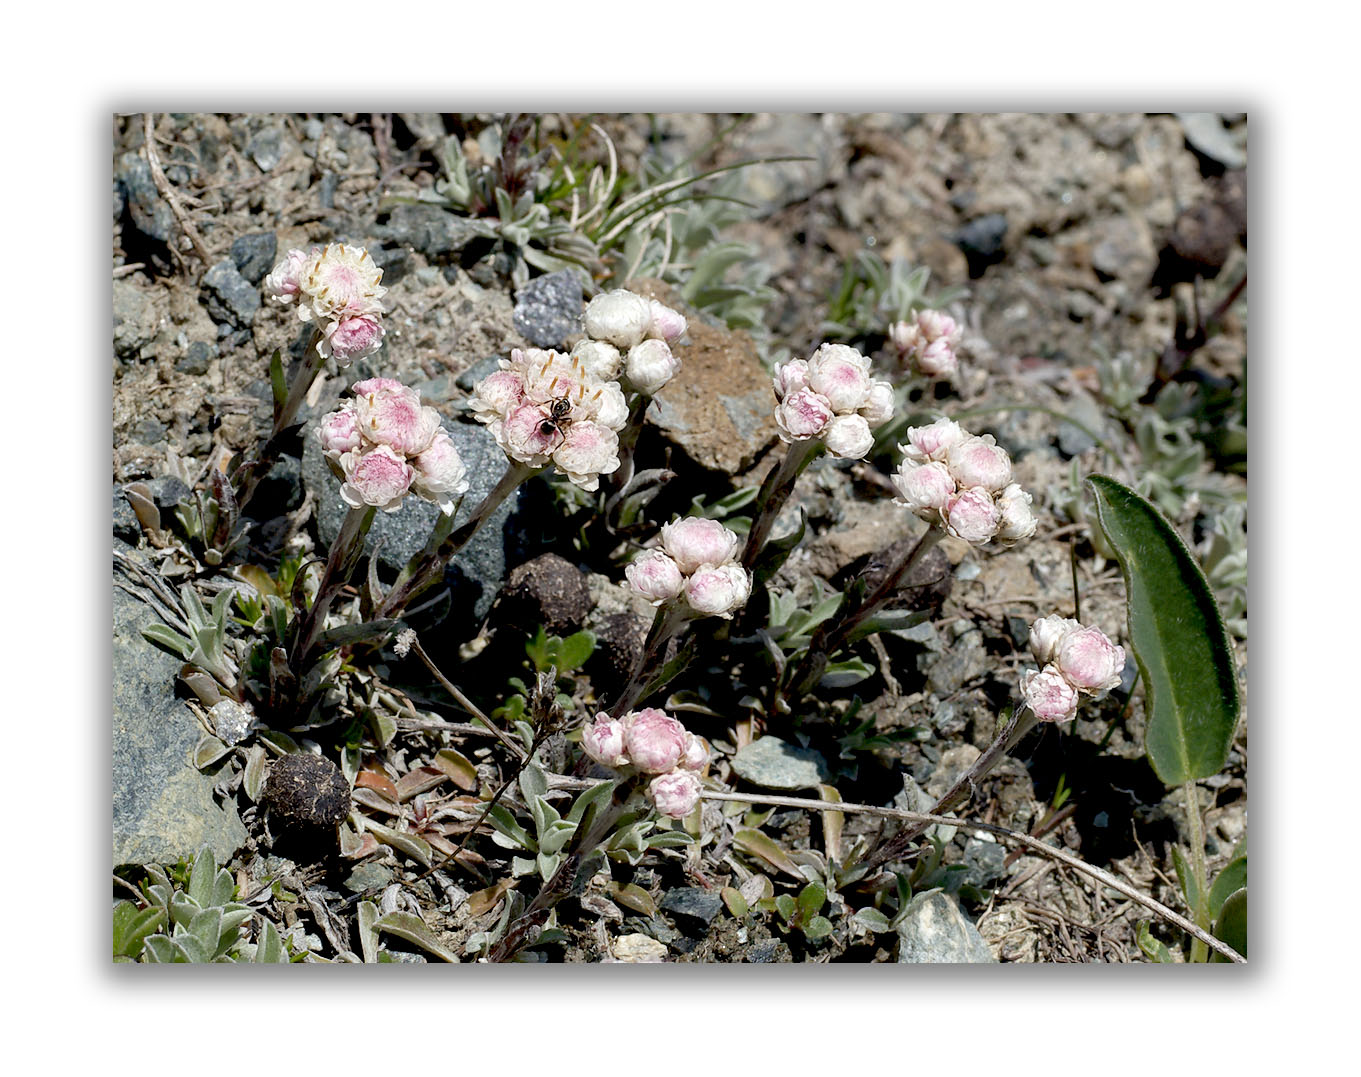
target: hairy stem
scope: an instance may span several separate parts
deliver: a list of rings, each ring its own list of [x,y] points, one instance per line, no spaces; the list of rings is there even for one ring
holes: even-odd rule
[[[296,674],[300,673],[324,626],[326,615],[334,599],[347,582],[360,556],[364,538],[370,528],[376,509],[370,505],[349,510],[331,547],[315,600],[302,621],[289,658],[290,669]]]
[[[816,438],[791,443],[780,464],[768,474],[758,494],[751,526],[741,560],[742,567],[750,571],[758,558],[776,518],[791,494],[798,477],[823,447],[823,443]]]
[[[1208,931],[1211,926],[1206,897],[1208,893],[1207,869],[1204,853],[1204,834],[1195,780],[1186,782],[1183,788],[1185,794],[1191,847],[1192,870],[1199,899],[1192,913],[1198,925]],[[1197,938],[1192,941],[1190,960],[1195,963],[1205,962],[1209,955],[1204,943]]]
[[[674,600],[658,608],[638,661],[628,682],[609,712],[610,716],[617,719],[630,710],[652,680],[659,659],[664,653],[667,645],[683,626],[693,619],[691,612],[681,603]]]
[[[238,511],[242,511],[253,496],[259,484],[278,458],[283,435],[292,427],[309,390],[326,361],[316,348],[322,333],[318,326],[312,333],[297,372],[275,417],[269,437],[254,458],[241,464],[232,475],[232,482],[236,492]]]

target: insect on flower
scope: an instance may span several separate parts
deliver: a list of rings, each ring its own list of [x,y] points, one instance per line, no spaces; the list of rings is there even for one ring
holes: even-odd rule
[[[556,434],[563,435],[565,431],[573,421],[571,414],[572,404],[569,397],[565,395],[554,399],[549,402],[549,413],[540,424],[540,433],[546,437]]]

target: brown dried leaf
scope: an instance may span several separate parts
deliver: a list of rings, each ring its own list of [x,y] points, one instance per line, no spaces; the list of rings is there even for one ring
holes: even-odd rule
[[[449,776],[437,767],[421,766],[413,769],[398,779],[395,786],[400,802],[405,803],[414,797],[435,787]]]
[[[451,748],[439,751],[434,760],[434,765],[454,782],[459,788],[469,792],[476,792],[479,786],[476,769],[473,763],[456,750]]]
[[[517,888],[519,879],[504,879],[483,890],[475,892],[469,896],[465,904],[471,916],[480,916],[493,909],[504,897],[511,890]]]
[[[387,776],[377,771],[366,769],[359,772],[355,781],[356,787],[372,789],[377,791],[394,803],[400,802],[400,798],[397,787]]]

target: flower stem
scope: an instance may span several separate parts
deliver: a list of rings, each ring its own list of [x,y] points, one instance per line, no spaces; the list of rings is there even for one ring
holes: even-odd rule
[[[296,674],[300,673],[324,625],[327,612],[335,597],[347,582],[360,557],[364,538],[372,523],[376,509],[371,505],[349,510],[331,547],[314,602],[302,620],[289,657],[289,668]]]
[[[817,683],[833,655],[863,622],[881,609],[898,590],[904,577],[944,535],[944,531],[933,524],[902,559],[888,573],[869,597],[840,611],[834,619],[823,623],[815,633],[803,658],[787,682],[791,696],[798,698],[808,694]]]
[[[1207,906],[1208,881],[1204,850],[1204,834],[1195,780],[1186,782],[1183,787],[1186,798],[1192,865],[1196,893],[1200,896],[1197,905],[1191,911],[1197,926],[1206,931],[1211,930],[1210,915]],[[1202,940],[1193,937],[1189,959],[1193,963],[1204,963],[1208,958],[1208,949]]]
[[[658,608],[639,659],[625,688],[609,711],[610,716],[617,719],[630,710],[653,678],[653,674],[659,658],[664,654],[666,646],[684,625],[694,618],[692,612],[680,600],[673,600]]]
[[[498,483],[484,498],[466,522],[451,533],[432,550],[424,551],[414,569],[404,569],[398,580],[375,613],[375,620],[399,616],[411,600],[440,579],[448,563],[471,539],[507,497],[529,477],[541,470],[512,460]]]
[[[758,494],[751,526],[741,560],[742,567],[750,571],[758,558],[776,518],[790,495],[798,477],[823,447],[823,442],[817,438],[791,443],[780,464],[768,474]]]

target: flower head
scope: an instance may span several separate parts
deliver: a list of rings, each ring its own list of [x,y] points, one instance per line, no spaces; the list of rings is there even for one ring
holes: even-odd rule
[[[909,428],[906,433],[909,444],[898,446],[907,458],[917,462],[936,461],[945,461],[950,449],[970,437],[957,422],[943,417],[926,426]]]
[[[1059,722],[1071,720],[1075,716],[1078,702],[1078,692],[1053,665],[1048,665],[1042,670],[1028,670],[1023,673],[1020,684],[1023,699],[1040,721]]]
[[[263,281],[264,290],[272,300],[282,303],[292,302],[299,292],[303,269],[310,257],[307,253],[299,249],[290,249]]]
[[[1069,633],[1082,627],[1078,621],[1055,614],[1039,618],[1031,624],[1029,635],[1029,646],[1034,657],[1042,666],[1053,662],[1064,639]]]
[[[355,417],[353,404],[346,404],[339,409],[324,416],[316,428],[316,435],[326,457],[337,462],[341,455],[360,446],[362,438]]]
[[[385,331],[379,319],[373,315],[360,315],[328,323],[318,344],[319,352],[326,357],[333,357],[338,365],[343,368],[355,360],[374,354],[379,350]]]
[[[627,350],[642,340],[651,328],[653,316],[648,300],[626,290],[618,289],[598,295],[587,304],[583,316],[584,329],[590,338],[612,344],[621,350]]]
[[[949,499],[943,512],[945,526],[950,534],[973,545],[986,544],[994,537],[1000,525],[1001,515],[991,494],[983,487],[969,487]]]
[[[381,299],[387,290],[380,285],[382,270],[374,264],[366,249],[342,244],[330,244],[319,250],[315,249],[301,268],[298,279],[299,317],[304,321],[342,321],[350,317],[381,314]]]
[[[991,434],[966,438],[947,449],[947,463],[951,474],[962,487],[982,487],[991,492],[1001,492],[1011,481],[1011,462],[1006,450],[997,445]]]
[[[915,321],[895,323],[889,330],[889,339],[904,358],[908,359],[918,372],[930,378],[947,378],[954,374],[958,365],[958,347],[961,337],[961,332],[956,322],[950,316],[936,310],[924,310],[917,314]]]
[[[1031,510],[1032,495],[1015,483],[1009,483],[997,498],[997,504],[1002,517],[995,538],[1003,544],[1010,545],[1022,539],[1031,537],[1037,529],[1037,522]]]
[[[673,818],[685,818],[700,801],[701,785],[698,777],[690,770],[677,769],[658,776],[649,783],[648,794],[660,814]]]
[[[625,365],[625,376],[634,389],[646,395],[656,395],[679,371],[681,363],[673,354],[665,339],[648,338],[630,348]]]
[[[627,715],[623,719],[625,743],[631,764],[647,773],[661,774],[674,768],[685,755],[687,732],[680,722],[656,708],[647,708]]]
[[[593,722],[583,727],[581,741],[582,748],[590,758],[597,762],[610,767],[621,767],[629,765],[629,756],[626,748],[624,723],[600,712]]]
[[[1059,646],[1055,664],[1059,670],[1075,688],[1084,693],[1093,694],[1116,687],[1120,682],[1125,664],[1125,656],[1123,648],[1115,644],[1099,629],[1092,627],[1080,627],[1065,635]]]
[[[1125,652],[1097,628],[1084,626],[1075,620],[1055,615],[1038,618],[1031,626],[1029,643],[1032,653],[1044,669],[1026,671],[1021,678],[1021,690],[1026,703],[1041,721],[1066,721],[1074,716],[1081,695],[1095,695],[1120,684],[1125,662]]]
[[[717,521],[702,517],[686,517],[664,525],[661,530],[661,541],[664,550],[675,562],[681,572],[689,576],[704,565],[716,566],[726,563],[735,556],[742,540],[737,535]]]
[[[366,451],[352,450],[340,456],[340,465],[346,480],[341,487],[341,498],[352,507],[374,506],[390,513],[398,509],[414,478],[415,470],[403,457],[385,445],[379,445]]]
[[[648,299],[651,316],[647,336],[663,340],[668,344],[673,344],[686,332],[687,320],[678,312],[654,299]]]
[[[675,560],[663,550],[646,550],[624,569],[629,587],[637,594],[645,598],[655,607],[678,596],[684,587],[685,578]]]
[[[440,425],[439,415],[434,408],[422,406],[420,396],[416,390],[399,385],[395,388],[385,387],[359,394],[355,397],[355,410],[357,423],[364,437],[377,444],[390,446],[395,452],[410,455],[419,454],[428,447]]]
[[[415,470],[411,488],[420,496],[436,504],[447,515],[452,515],[455,507],[454,499],[466,493],[469,488],[466,468],[448,432],[441,428],[436,433],[429,445],[411,460]]]
[[[704,566],[693,573],[686,582],[685,591],[686,600],[692,609],[701,614],[729,618],[746,603],[751,591],[751,575],[737,563],[729,563],[714,567]]]
[[[941,462],[916,463],[904,458],[891,480],[900,494],[899,502],[917,514],[926,516],[941,512],[957,491],[957,486],[947,467]]]

